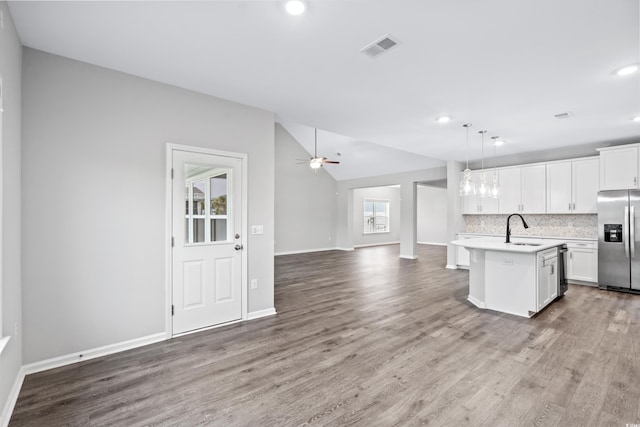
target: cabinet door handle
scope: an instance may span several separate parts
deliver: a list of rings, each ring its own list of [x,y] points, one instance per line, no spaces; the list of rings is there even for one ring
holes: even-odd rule
[[[551,264],[551,275],[555,274],[554,273],[554,264]]]
[[[572,210],[575,211],[576,210],[575,203],[573,203],[573,205],[571,206],[573,206]]]
[[[637,184],[637,177],[634,177],[633,180],[633,185],[636,186]]]
[[[567,204],[569,205],[568,208],[569,212],[571,209],[571,203]]]

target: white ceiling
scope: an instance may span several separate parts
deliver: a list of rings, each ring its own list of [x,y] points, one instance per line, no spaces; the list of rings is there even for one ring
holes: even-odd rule
[[[630,121],[640,113],[640,74],[622,77],[613,74],[617,68],[640,61],[639,0],[310,0],[307,14],[289,17],[283,10],[281,1],[136,2],[10,2],[10,9],[22,41],[26,46],[273,111],[309,152],[313,151],[313,126],[326,131],[319,134],[319,154],[332,158],[340,151],[342,165],[327,168],[338,180],[372,174],[372,164],[390,173],[443,164],[433,159],[465,161],[467,153],[462,122],[472,122],[470,159],[480,159],[480,128],[488,131],[486,138],[499,134],[506,142],[497,155],[511,155],[578,145],[640,141],[640,123]],[[374,60],[359,52],[362,47],[388,33],[400,41],[400,45]],[[553,115],[569,110],[575,117],[559,121]],[[444,125],[435,122],[437,116],[452,115],[453,121]]]

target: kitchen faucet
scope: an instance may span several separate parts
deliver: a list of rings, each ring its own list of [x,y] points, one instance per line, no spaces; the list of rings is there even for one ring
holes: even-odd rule
[[[510,240],[511,229],[510,228],[510,219],[515,215],[519,216],[522,221],[523,225],[525,229],[529,228],[528,224],[526,222],[522,216],[522,215],[515,213],[508,216],[507,220],[506,235],[506,239],[505,243],[511,243]]]

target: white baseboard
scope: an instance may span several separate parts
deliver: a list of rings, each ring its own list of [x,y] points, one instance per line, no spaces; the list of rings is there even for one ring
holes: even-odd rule
[[[416,256],[410,256],[404,255],[400,255],[400,258],[402,259],[415,260],[419,258]]]
[[[278,252],[273,255],[275,256],[288,255],[297,254],[308,253],[319,252],[336,250],[336,248],[334,247],[329,247],[325,248],[309,249],[305,250],[289,251]]]
[[[166,340],[167,336],[165,332],[155,334],[105,346],[53,358],[29,364],[23,366],[26,375],[35,373],[71,364],[104,356]]]
[[[486,305],[485,303],[478,300],[472,296],[470,295],[469,294],[467,300],[479,308],[486,309]]]
[[[252,320],[277,314],[275,309],[274,307],[272,308],[266,309],[248,313],[247,318],[247,320]]]
[[[3,409],[0,415],[0,426],[7,427],[16,404],[25,376],[25,368],[21,367],[16,378]]]
[[[443,246],[447,246],[447,243],[435,242],[422,242],[418,241],[417,244],[428,245]]]
[[[458,269],[457,265],[448,264],[444,267],[447,269],[454,269],[452,270]]]
[[[335,250],[348,251],[354,251],[354,247],[347,248],[343,247],[336,247]]]
[[[362,248],[367,247],[378,246],[389,245],[400,244],[400,242],[398,241],[393,241],[389,242],[385,242],[366,244],[354,245],[354,248]]]

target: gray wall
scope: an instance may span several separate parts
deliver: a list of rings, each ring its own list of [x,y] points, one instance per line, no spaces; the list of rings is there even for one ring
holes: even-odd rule
[[[388,186],[386,187],[375,187],[358,189],[354,189],[353,194],[353,243],[355,247],[360,246],[391,243],[397,243],[400,239],[400,229],[401,225],[400,216],[400,188]],[[372,199],[389,200],[390,232],[388,233],[363,234],[363,198]]]
[[[417,240],[419,243],[440,244],[447,244],[447,189],[428,186],[418,186],[417,207],[418,222],[417,231]]]
[[[26,48],[23,58],[23,247],[24,362],[29,363],[137,338],[165,331],[165,149],[168,142],[236,152],[248,153],[248,224],[264,224],[264,234],[248,236],[248,277],[258,279],[259,289],[249,291],[249,312],[273,308],[274,170],[274,118],[272,113]]]
[[[337,247],[346,250],[354,248],[353,231],[353,217],[355,209],[353,201],[353,193],[357,188],[377,187],[401,184],[401,195],[406,194],[410,195],[401,201],[401,215],[407,217],[408,221],[401,221],[400,237],[401,243],[401,256],[409,258],[415,256],[415,240],[413,236],[416,230],[415,215],[417,205],[416,200],[410,200],[416,188],[416,183],[421,182],[441,181],[447,178],[447,167],[440,167],[404,173],[378,176],[352,180],[338,181],[338,195],[336,237]]]
[[[14,27],[6,2],[0,2],[0,9],[4,16],[4,28],[0,30],[0,74],[3,80],[3,88],[2,145],[1,150],[2,172],[0,193],[1,209],[1,249],[0,265],[2,300],[2,336],[12,336],[0,359],[0,410],[6,407],[7,397],[18,375],[22,362],[22,334],[21,243],[21,156],[21,79],[22,47]],[[18,335],[14,335],[17,324]]]
[[[335,247],[336,211],[336,197],[337,185],[335,180],[323,169],[313,172],[307,164],[298,164],[297,159],[307,159],[311,156],[304,149],[279,123],[275,125],[275,254],[328,249]]]

